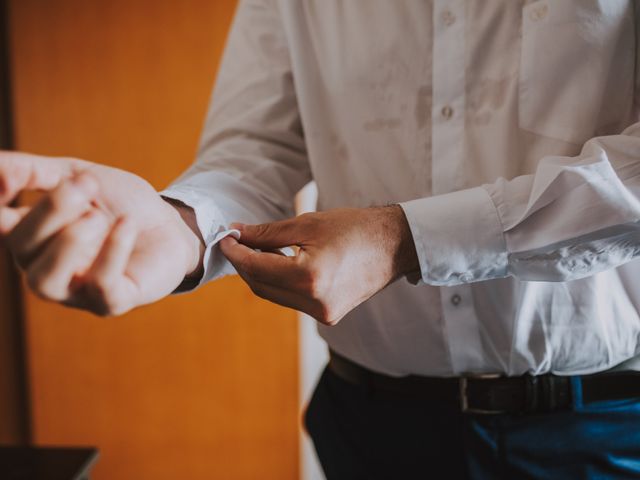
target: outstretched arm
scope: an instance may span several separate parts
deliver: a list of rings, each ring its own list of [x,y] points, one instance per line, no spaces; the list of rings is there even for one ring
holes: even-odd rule
[[[127,172],[74,159],[51,158],[8,152],[0,154],[1,213],[2,234],[25,272],[34,291],[45,298],[103,314],[119,314],[136,306],[154,301],[178,289],[185,290],[234,270],[219,251],[217,242],[232,232],[229,228],[230,221],[263,222],[285,218],[293,213],[293,195],[311,179],[285,37],[276,3],[271,0],[243,0],[239,5],[229,38],[197,159],[192,167],[160,195],[144,180]],[[24,189],[39,189],[47,192],[35,208],[18,210],[8,208],[9,201]]]

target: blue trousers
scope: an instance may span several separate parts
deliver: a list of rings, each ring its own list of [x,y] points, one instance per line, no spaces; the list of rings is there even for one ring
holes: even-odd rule
[[[391,479],[509,479],[640,479],[640,399],[581,404],[579,382],[574,382],[574,405],[570,411],[525,415],[463,415],[456,406],[439,404],[406,396],[367,389],[347,382],[327,368],[322,375],[306,411],[304,421],[328,480]]]

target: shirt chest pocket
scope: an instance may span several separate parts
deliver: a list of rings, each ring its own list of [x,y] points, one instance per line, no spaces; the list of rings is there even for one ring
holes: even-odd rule
[[[519,83],[519,128],[541,135],[580,145],[593,136],[618,132],[629,122],[633,99],[633,81],[635,66],[635,43],[634,8],[631,0],[539,0],[523,7],[522,26],[522,42]]]

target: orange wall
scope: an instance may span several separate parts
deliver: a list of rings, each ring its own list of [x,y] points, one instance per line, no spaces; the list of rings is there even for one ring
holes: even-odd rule
[[[26,323],[34,440],[40,444],[96,444],[103,452],[93,479],[293,479],[298,472],[297,327],[295,314],[257,299],[236,277],[211,284],[195,294],[174,297],[116,319],[102,319],[41,302],[29,294],[26,299]],[[162,188],[192,161],[216,68],[235,3],[231,0],[10,0],[9,5],[16,136],[17,149],[46,154],[76,156],[132,170]]]

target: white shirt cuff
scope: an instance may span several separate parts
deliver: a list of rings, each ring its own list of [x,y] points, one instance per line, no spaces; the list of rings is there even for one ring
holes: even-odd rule
[[[486,190],[482,186],[450,193],[401,203],[410,227],[420,263],[422,280],[426,283],[438,286],[450,286],[508,276],[508,256],[501,223],[494,204]]]
[[[236,272],[219,249],[214,249],[215,245],[226,236],[231,235],[239,239],[240,231],[226,228],[227,221],[220,211],[216,203],[207,196],[199,195],[191,190],[177,186],[172,186],[159,193],[161,196],[177,200],[192,208],[195,213],[197,225],[205,244],[205,249],[203,257],[203,265],[204,273],[199,282],[190,289],[181,290],[181,293],[193,290],[212,280]]]

